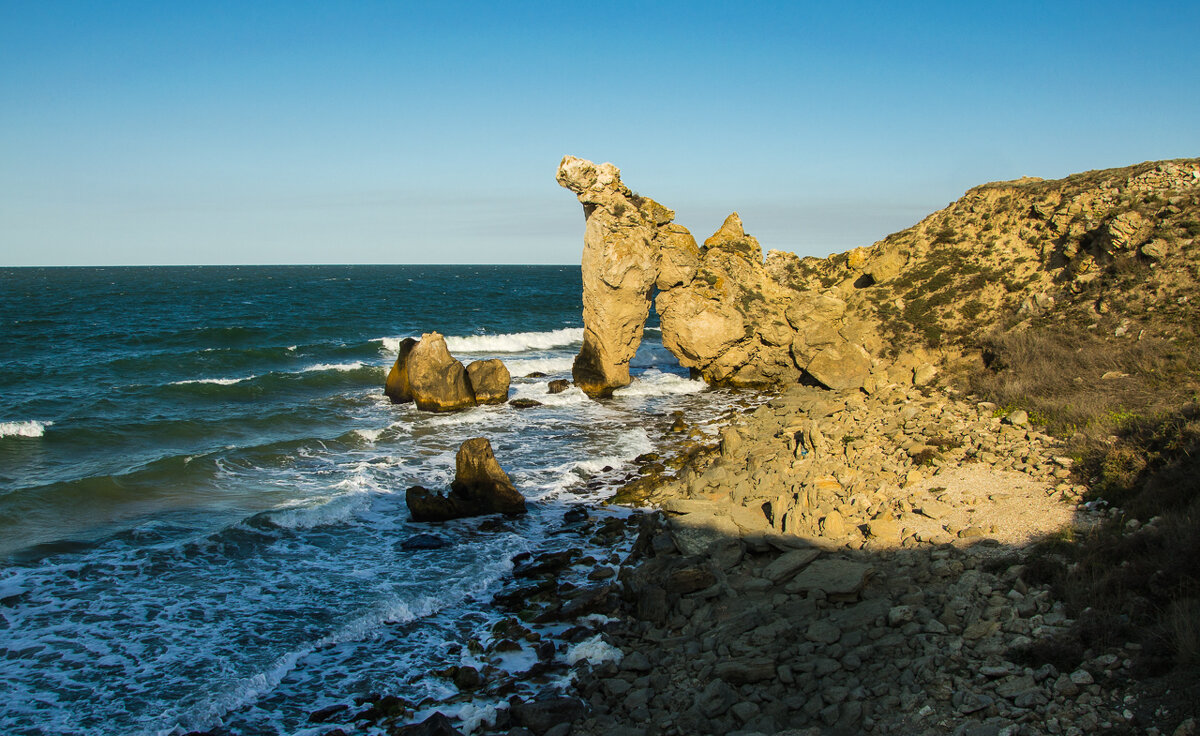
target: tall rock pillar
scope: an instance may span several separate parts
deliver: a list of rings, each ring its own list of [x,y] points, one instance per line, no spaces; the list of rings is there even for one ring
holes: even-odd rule
[[[575,383],[592,398],[610,396],[613,390],[630,384],[629,363],[639,346],[650,307],[658,270],[658,244],[654,241],[658,227],[672,221],[674,213],[651,200],[634,195],[621,181],[619,169],[610,163],[598,164],[566,155],[560,164],[557,174],[559,184],[575,193],[583,206],[586,222],[582,260],[584,340],[572,370]]]

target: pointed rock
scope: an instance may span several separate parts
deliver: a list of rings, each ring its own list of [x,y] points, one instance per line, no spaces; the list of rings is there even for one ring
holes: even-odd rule
[[[473,406],[476,400],[463,365],[450,355],[444,337],[436,332],[422,334],[421,340],[410,348],[405,362],[408,382],[412,397],[419,409],[438,412],[452,411]]]

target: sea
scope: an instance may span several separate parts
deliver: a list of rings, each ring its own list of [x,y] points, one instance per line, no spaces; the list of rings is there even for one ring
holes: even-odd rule
[[[456,664],[489,665],[468,641],[484,641],[500,617],[491,597],[512,580],[513,556],[577,542],[562,534],[565,512],[580,504],[595,518],[634,513],[603,503],[634,470],[634,458],[657,450],[676,414],[710,435],[738,397],[693,379],[664,348],[653,319],[632,365],[633,383],[606,401],[592,401],[576,388],[548,394],[547,381],[567,377],[582,340],[581,274],[578,266],[231,266],[227,267],[0,268],[0,730],[7,734],[180,734],[201,730],[235,734],[320,734],[330,729],[309,721],[312,712],[385,693],[460,717],[464,731],[484,726],[503,702],[464,699],[437,671]],[[511,398],[532,398],[542,405],[520,410],[507,403],[441,415],[389,403],[381,390],[401,339],[435,330],[445,335],[451,352],[462,361],[499,357],[513,375]],[[445,489],[453,477],[455,451],[464,440],[483,436],[531,507],[526,517],[427,524],[410,522],[403,496],[411,485]],[[402,543],[420,533],[434,533],[449,543],[440,549],[408,549]],[[530,662],[489,662],[518,671]]]

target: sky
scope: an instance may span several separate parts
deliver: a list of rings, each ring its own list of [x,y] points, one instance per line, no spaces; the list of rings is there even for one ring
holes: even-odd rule
[[[1030,176],[1053,178],[1087,170],[1200,154],[1200,2],[819,2],[460,3],[244,1],[138,2],[0,0],[0,266],[49,265],[368,263],[579,263],[583,232],[582,208],[553,178],[563,154],[616,163],[627,186],[677,211],[677,220],[703,241],[735,209],[765,248],[821,256],[868,244],[913,224],[983,182]]]

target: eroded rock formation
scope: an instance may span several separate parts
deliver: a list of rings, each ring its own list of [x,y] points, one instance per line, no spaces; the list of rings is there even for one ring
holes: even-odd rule
[[[619,170],[611,164],[597,164],[569,156],[563,159],[557,174],[558,183],[576,194],[584,208],[586,223],[582,260],[584,335],[583,346],[573,365],[573,379],[589,396],[598,397],[610,395],[614,389],[630,384],[629,362],[638,348],[651,303],[651,292],[657,277],[658,244],[655,239],[661,226],[670,223],[674,214],[650,200],[636,196],[621,183]]]
[[[633,193],[621,182],[619,170],[611,164],[597,164],[567,155],[559,166],[557,181],[577,195],[584,208],[586,222],[583,256],[585,341],[572,369],[575,382],[590,396],[601,397],[630,382],[628,365],[640,342],[655,288],[664,345],[686,366],[714,384],[752,386],[795,381],[815,358],[818,371],[838,389],[862,384],[864,349],[843,331],[844,303],[819,293],[802,294],[778,281],[770,258],[764,263],[761,245],[746,233],[737,212],[730,215],[719,230],[700,247],[687,229],[673,222],[674,212],[651,199]]]
[[[397,358],[386,379],[385,393],[394,404],[414,401],[419,409],[438,412],[454,411],[482,404],[498,404],[507,401],[511,378],[503,362],[497,359],[476,361],[465,367],[451,356],[443,336],[436,332],[422,334],[421,341],[406,337],[400,344]]]
[[[501,404],[507,401],[511,380],[510,374],[503,362],[498,359],[473,361],[466,368],[467,376],[477,402],[481,404]]]
[[[525,499],[516,489],[496,459],[489,441],[485,438],[474,438],[462,443],[456,457],[456,475],[449,492],[444,496],[421,486],[410,487],[406,494],[406,502],[413,521],[442,521],[465,517],[499,513],[506,514],[522,514],[526,512]]]
[[[583,259],[585,341],[574,370],[576,382],[591,396],[602,396],[629,382],[628,362],[636,350],[652,298],[660,317],[664,345],[685,365],[713,384],[749,386],[805,381],[840,390],[861,388],[869,392],[893,384],[921,386],[962,374],[983,360],[979,347],[999,323],[1017,327],[1090,324],[1095,334],[1120,339],[1148,337],[1187,342],[1194,332],[1187,320],[1171,316],[1189,312],[1199,280],[1193,272],[1200,245],[1200,159],[1181,159],[1085,173],[1050,182],[1032,178],[982,185],[914,226],[871,245],[821,259],[762,249],[734,214],[700,247],[664,206],[629,191],[615,166],[565,157],[557,180],[580,197],[587,221]]]

